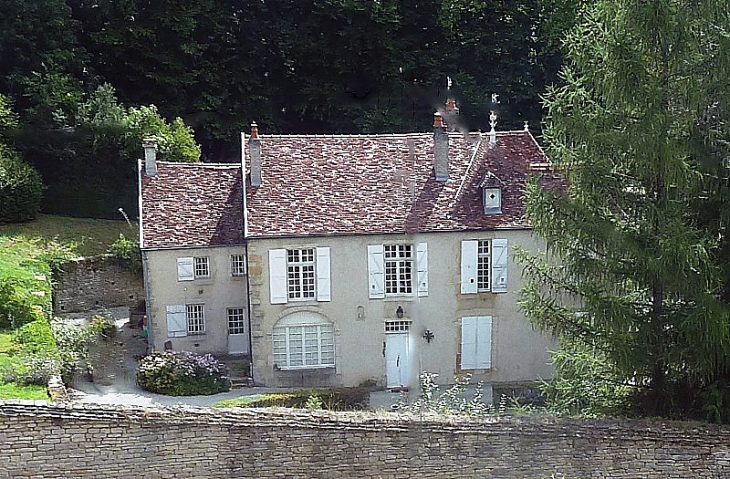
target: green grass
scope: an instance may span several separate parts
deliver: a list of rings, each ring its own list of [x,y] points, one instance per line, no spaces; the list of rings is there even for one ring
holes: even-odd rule
[[[250,403],[251,404],[265,399],[266,395],[262,394],[253,394],[255,395],[243,396],[236,398],[225,400],[219,401],[211,405],[216,408],[245,407],[249,407]]]
[[[90,256],[107,252],[112,243],[118,239],[120,234],[124,234],[128,238],[136,238],[138,234],[137,224],[133,223],[131,227],[123,218],[118,221],[97,219],[68,217],[51,215],[39,215],[38,219],[29,222],[0,225],[0,237],[12,238],[21,237],[38,241],[42,245],[49,245],[53,243],[58,243],[69,249],[78,256]]]
[[[49,400],[46,387],[37,385],[21,386],[14,383],[0,383],[0,399],[16,399],[39,400]]]

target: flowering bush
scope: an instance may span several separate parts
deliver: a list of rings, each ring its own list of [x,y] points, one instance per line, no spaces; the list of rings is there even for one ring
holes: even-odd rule
[[[166,352],[154,352],[140,360],[137,371],[136,377],[138,385],[146,390],[157,393],[175,396],[202,395],[209,395],[230,390],[230,379],[227,367],[208,354],[202,355],[190,352]]]

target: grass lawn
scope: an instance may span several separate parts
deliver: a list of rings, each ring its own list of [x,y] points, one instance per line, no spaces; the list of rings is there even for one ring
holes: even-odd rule
[[[24,223],[19,223],[0,225],[0,237],[16,237],[20,236],[30,239],[38,239],[42,244],[59,243],[71,249],[77,256],[90,256],[106,252],[114,241],[118,239],[120,233],[131,239],[137,238],[138,233],[137,224],[132,222],[132,227],[122,219],[118,221],[86,218],[78,218],[41,214],[36,220]]]
[[[37,385],[18,385],[14,383],[0,383],[0,399],[16,399],[39,400],[49,400],[46,387]]]

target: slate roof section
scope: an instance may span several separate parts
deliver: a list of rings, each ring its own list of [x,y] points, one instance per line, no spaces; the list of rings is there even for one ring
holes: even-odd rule
[[[146,175],[142,166],[141,175],[141,208],[140,217],[142,229],[141,247],[146,248],[159,248],[238,245],[243,244],[243,193],[241,167],[237,164],[214,164],[157,162],[157,176],[151,177]]]
[[[547,164],[548,160],[529,132],[498,132],[496,145],[489,146],[489,134],[449,133],[449,180],[437,182],[433,174],[433,134],[338,136],[261,136],[263,183],[256,188],[247,183],[247,203],[248,237],[309,236],[344,234],[367,234],[478,230],[502,228],[525,228],[523,194],[531,164]],[[502,214],[488,215],[483,214],[481,182],[489,170],[502,182]],[[542,171],[549,184],[559,180],[549,171]]]

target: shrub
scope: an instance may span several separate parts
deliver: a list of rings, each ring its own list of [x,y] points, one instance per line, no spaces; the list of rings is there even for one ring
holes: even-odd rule
[[[363,410],[368,408],[370,388],[364,387],[357,387],[351,388],[343,387],[330,389],[307,389],[283,393],[270,393],[244,397],[222,401],[214,406],[221,407],[282,407],[306,409],[351,410]]]
[[[138,385],[144,389],[156,393],[177,396],[200,395],[208,395],[228,391],[230,387],[230,379],[226,366],[216,360],[210,354],[202,355],[185,351],[181,352],[155,352],[143,358],[139,363],[136,376]]]
[[[119,238],[113,243],[109,249],[110,253],[125,263],[132,272],[139,274],[142,272],[142,261],[141,252],[138,241],[126,238],[123,234],[120,233]]]
[[[19,222],[34,219],[39,211],[44,188],[40,174],[32,167],[24,162],[13,153],[0,151],[0,222]]]

